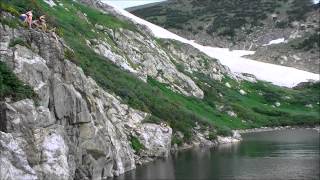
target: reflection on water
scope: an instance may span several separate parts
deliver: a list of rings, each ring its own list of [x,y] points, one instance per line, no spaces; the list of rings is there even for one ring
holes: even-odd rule
[[[294,130],[288,130],[267,132],[253,133],[243,135],[244,140],[240,143],[229,145],[222,145],[214,149],[195,149],[175,154],[164,160],[159,160],[137,168],[137,169],[114,179],[115,180],[152,180],[156,179],[171,180],[189,180],[235,179],[244,180],[257,179],[261,180],[266,179],[298,179],[319,179],[319,165],[320,161],[319,154],[319,133],[313,130],[299,129]]]

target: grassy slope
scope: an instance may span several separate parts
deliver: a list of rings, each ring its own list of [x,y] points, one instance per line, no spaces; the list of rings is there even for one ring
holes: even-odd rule
[[[124,102],[135,108],[152,113],[148,121],[157,122],[161,119],[168,122],[174,129],[183,132],[187,141],[191,136],[191,128],[195,125],[195,121],[216,128],[220,134],[228,134],[228,128],[236,129],[258,127],[263,126],[305,124],[319,124],[319,116],[318,112],[319,108],[315,101],[319,99],[319,86],[300,90],[292,90],[278,87],[262,82],[255,84],[247,82],[240,84],[230,79],[225,79],[223,83],[213,81],[201,74],[194,76],[201,80],[196,80],[198,84],[205,92],[205,98],[201,100],[191,97],[187,97],[173,92],[164,85],[150,78],[146,84],[133,75],[120,69],[109,61],[102,57],[86,46],[85,39],[100,38],[106,38],[113,45],[109,36],[96,30],[93,24],[98,23],[115,30],[119,28],[128,28],[134,31],[138,31],[131,23],[127,22],[121,21],[113,17],[71,1],[62,1],[64,7],[60,7],[50,8],[47,4],[40,1],[14,0],[5,0],[4,3],[19,12],[23,12],[29,9],[33,9],[37,15],[46,14],[49,19],[50,26],[58,27],[60,35],[64,38],[66,42],[74,51],[74,53],[66,51],[66,58],[70,59],[81,67],[86,73],[96,80],[99,85],[105,89],[113,92],[121,97]],[[237,112],[238,117],[231,117],[217,110],[216,105],[222,105]],[[79,17],[76,12],[86,13],[89,23]],[[275,102],[275,99],[283,105],[275,109],[270,106]],[[244,97],[238,93],[240,88],[248,92],[250,94]],[[226,81],[236,87],[230,89],[223,85]],[[305,104],[313,104],[314,108],[306,108]],[[290,96],[291,100],[283,100],[283,96]],[[205,85],[204,82],[211,84],[210,88]],[[219,93],[223,94],[223,98],[219,97]],[[257,95],[260,91],[264,95]],[[10,22],[1,21],[10,25]]]

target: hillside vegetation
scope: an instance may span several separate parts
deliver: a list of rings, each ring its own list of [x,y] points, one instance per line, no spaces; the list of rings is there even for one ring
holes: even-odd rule
[[[188,141],[192,136],[192,129],[196,122],[217,132],[218,134],[229,135],[231,129],[241,129],[265,126],[294,125],[314,125],[320,123],[319,110],[319,93],[320,87],[319,83],[299,89],[289,89],[275,86],[266,82],[253,83],[245,81],[237,81],[227,77],[221,81],[215,81],[205,75],[200,73],[191,76],[196,83],[205,92],[205,96],[202,100],[194,97],[188,97],[172,91],[165,85],[149,77],[147,83],[130,73],[118,67],[104,57],[100,56],[87,46],[86,39],[100,38],[102,37],[108,40],[112,46],[117,46],[110,37],[99,32],[94,25],[98,23],[115,31],[121,28],[141,33],[132,23],[101,12],[74,1],[64,0],[59,1],[64,5],[53,8],[42,1],[16,0],[3,0],[0,8],[16,16],[32,8],[36,16],[47,15],[49,27],[57,27],[58,33],[72,50],[66,48],[65,53],[66,58],[71,60],[83,69],[86,74],[90,76],[104,89],[121,97],[123,102],[132,107],[153,114],[146,121],[159,123],[165,120],[175,131],[181,131],[184,135],[184,140]],[[226,22],[234,25],[226,30],[226,23],[220,23],[219,28],[215,29],[208,28],[208,31],[218,31],[232,36],[233,31],[247,21],[259,24],[258,20],[264,18],[263,14],[274,11],[283,1],[274,1],[270,4],[264,1],[257,1],[255,6],[264,7],[260,15],[251,16],[250,12],[241,12],[237,9],[226,15]],[[151,15],[156,12],[169,15],[169,19],[163,22],[167,27],[180,26],[186,19],[190,19],[189,15],[182,12],[172,10],[158,11],[159,5],[144,13]],[[219,9],[226,12],[234,7],[224,1],[222,10],[222,1],[215,1],[195,1],[209,11],[214,6],[214,14]],[[16,18],[1,20],[2,26],[21,27]],[[1,78],[3,85],[9,84],[13,81],[19,84],[19,80],[10,78]],[[183,64],[176,64],[177,68],[186,75]],[[156,40],[165,51],[167,47],[161,40]],[[79,12],[86,14],[87,21],[78,16]],[[216,17],[214,24],[219,24],[220,19]],[[25,97],[31,96],[28,89]],[[195,14],[199,13],[204,9],[198,9]],[[133,147],[140,149],[136,142]],[[248,94],[241,94],[240,90],[244,91]],[[5,93],[1,96],[8,96],[11,94]],[[237,115],[229,115],[232,111]],[[238,17],[235,23],[233,17]],[[236,13],[245,13],[240,16]],[[204,16],[202,21],[206,21]],[[175,43],[179,46],[183,44]],[[230,87],[225,85],[230,83]]]
[[[7,98],[11,99],[13,101],[17,101],[22,99],[29,98],[36,99],[36,96],[32,89],[27,85],[23,84],[10,70],[7,66],[7,65],[0,61],[0,101],[4,101],[6,97]]]
[[[218,35],[225,36],[234,37],[239,29],[248,27],[261,26],[266,25],[264,20],[268,19],[273,14],[280,16],[285,16],[284,20],[280,22],[277,26],[283,28],[289,25],[290,22],[296,21],[305,20],[306,14],[314,8],[310,0],[296,0],[292,1],[286,0],[258,0],[254,1],[246,0],[235,0],[231,1],[215,0],[187,0],[185,1],[171,1],[168,3],[158,4],[154,6],[135,10],[132,13],[147,20],[166,28],[171,28],[193,32],[195,34],[204,31],[210,35],[214,33]],[[247,28],[247,34],[253,33]]]
[[[188,39],[193,40],[204,45],[234,49],[243,49],[256,51],[256,55],[251,57],[252,59],[269,63],[292,67],[302,70],[319,74],[319,53],[320,49],[319,42],[319,23],[320,3],[316,4],[311,0],[234,0],[230,1],[216,0],[186,0],[184,1],[172,0],[149,7],[134,8],[130,12],[142,18],[166,28]],[[278,39],[284,39],[284,42],[277,44],[270,44],[268,43]]]

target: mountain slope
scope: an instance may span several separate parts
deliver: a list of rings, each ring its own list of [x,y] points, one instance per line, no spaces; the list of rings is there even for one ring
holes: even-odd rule
[[[256,50],[262,48],[262,53],[258,53],[259,60],[276,64],[279,64],[306,70],[310,72],[319,73],[319,65],[318,61],[319,57],[317,53],[319,50],[316,39],[308,43],[316,45],[307,49],[299,48],[298,53],[294,46],[302,46],[298,43],[308,38],[312,35],[318,38],[319,26],[319,4],[315,4],[310,0],[295,0],[291,1],[285,0],[279,1],[275,0],[241,1],[203,0],[204,1],[192,0],[181,1],[177,0],[173,0],[153,6],[132,11],[132,13],[147,20],[189,39],[193,39],[202,44],[217,47],[223,47],[235,49],[243,49]],[[283,43],[285,47],[278,51],[276,47],[263,54],[266,48],[265,45],[272,41],[283,37],[289,44]],[[275,54],[271,52],[280,53],[278,60],[274,58]],[[287,56],[279,62],[280,56]],[[269,54],[274,54],[271,58],[268,58]]]
[[[229,51],[229,49],[223,48],[216,48],[208,46],[203,46],[192,41],[187,40],[158,26],[137,17],[121,9],[117,9],[118,13],[119,13],[132,20],[138,23],[146,26],[152,31],[154,35],[160,38],[171,39],[179,41],[183,43],[189,44],[203,52],[209,56],[213,58],[217,58],[222,64],[227,66],[232,71],[236,73],[247,73],[255,75],[258,79],[268,81],[281,86],[292,87],[296,85],[300,82],[311,80],[319,80],[319,74],[310,73],[299,70],[292,68],[288,68],[284,66],[280,66],[267,63],[262,63],[248,59],[240,57],[244,55],[249,55],[255,53],[252,51]]]
[[[191,45],[171,40],[158,39],[144,26],[138,25],[111,7],[92,0],[83,0],[79,3],[74,1],[31,1],[11,0],[1,2],[1,25],[0,29],[1,61],[9,70],[1,70],[0,87],[23,88],[22,95],[15,99],[15,94],[3,90],[0,109],[0,146],[1,176],[10,179],[20,178],[39,179],[102,179],[123,173],[134,168],[138,164],[150,161],[154,158],[167,156],[172,145],[196,144],[213,145],[218,143],[217,136],[232,136],[231,129],[240,129],[267,126],[290,125],[310,125],[319,124],[319,83],[303,85],[298,89],[279,87],[256,79],[249,75],[236,76],[218,61],[207,55]],[[28,9],[33,9],[36,16],[46,14],[49,28],[57,27],[58,41],[50,33],[35,29],[28,30],[18,20],[19,12],[24,12]],[[5,78],[10,70],[17,78]]]

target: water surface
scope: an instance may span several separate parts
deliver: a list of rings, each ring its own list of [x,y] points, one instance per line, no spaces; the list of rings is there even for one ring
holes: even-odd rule
[[[214,149],[195,149],[177,153],[164,160],[159,160],[139,167],[135,170],[113,179],[116,180],[200,180],[211,180],[215,179],[228,180],[248,180],[253,179],[262,180],[266,179],[285,180],[289,179],[296,180],[306,179],[311,180],[318,180],[320,175],[319,172],[319,165],[320,161],[319,154],[319,134],[317,131],[308,129],[297,129],[293,130],[287,130],[264,132],[244,134],[243,136],[244,140],[240,143],[229,145],[222,145]]]

